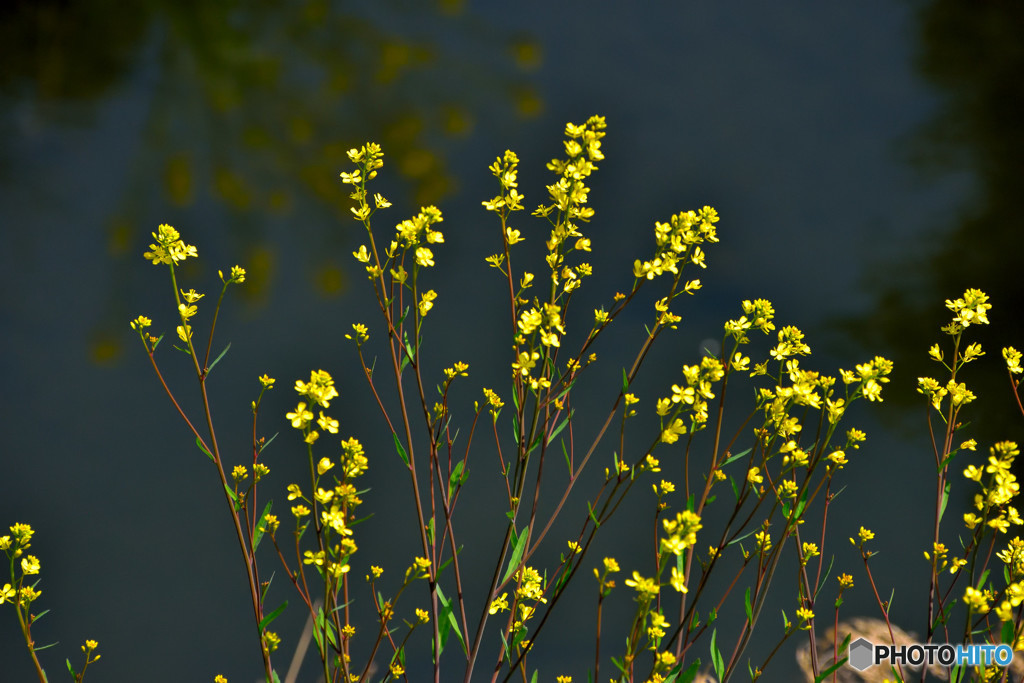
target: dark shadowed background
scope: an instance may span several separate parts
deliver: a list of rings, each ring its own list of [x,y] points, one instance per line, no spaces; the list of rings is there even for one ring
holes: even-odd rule
[[[499,281],[482,260],[500,244],[495,220],[479,204],[498,190],[486,167],[508,147],[521,158],[520,188],[530,209],[545,199],[546,161],[560,155],[563,124],[606,115],[605,159],[591,184],[594,277],[578,311],[589,311],[629,285],[631,262],[649,253],[654,221],[707,203],[719,209],[721,243],[709,248],[703,290],[680,309],[684,323],[652,354],[640,387],[647,410],[749,298],[773,300],[780,322],[805,330],[815,355],[804,364],[833,373],[879,353],[897,362],[885,404],[855,411],[845,425],[865,428],[870,438],[847,467],[848,487],[830,517],[837,571],[852,572],[858,587],[846,598],[849,614],[876,615],[865,578],[845,540],[863,524],[877,533],[876,577],[884,594],[895,589],[894,621],[921,632],[928,566],[923,559],[933,484],[915,377],[938,372],[925,354],[950,316],[941,303],[977,286],[993,297],[992,325],[980,338],[990,353],[967,374],[982,401],[972,415],[978,441],[1020,437],[997,346],[1024,343],[1020,261],[1024,10],[1019,4],[935,2],[789,3],[687,3],[627,8],[625,3],[471,2],[72,2],[8,2],[0,12],[0,410],[0,531],[16,521],[33,525],[42,572],[40,608],[52,610],[34,631],[38,643],[61,642],[41,655],[53,681],[86,638],[98,639],[103,657],[88,680],[210,681],[217,672],[242,683],[261,677],[241,563],[215,475],[164,396],[127,321],[143,313],[174,336],[168,275],[141,258],[158,223],[171,223],[199,250],[199,261],[182,270],[182,285],[213,293],[217,270],[243,264],[250,278],[230,293],[218,325],[218,343],[233,346],[209,381],[223,446],[245,461],[249,410],[263,372],[279,380],[265,401],[263,433],[283,432],[266,454],[277,499],[302,470],[302,448],[282,416],[296,402],[290,385],[319,367],[333,373],[342,394],[330,411],[371,456],[365,507],[376,515],[360,529],[354,577],[381,563],[394,583],[417,552],[409,526],[408,486],[343,333],[360,320],[382,339],[361,268],[350,256],[364,238],[337,173],[350,168],[344,150],[370,139],[382,144],[387,157],[377,186],[395,205],[374,220],[383,233],[428,202],[443,208],[445,239],[430,277],[440,296],[427,324],[433,376],[458,359],[471,368],[452,404],[466,412],[485,385],[507,395],[508,337]],[[586,575],[557,622],[565,647],[533,655],[543,681],[564,673],[583,681],[592,661],[594,593]],[[465,533],[487,555],[500,543],[502,510],[487,507],[493,455],[482,445],[463,510]],[[645,566],[650,500],[624,511],[591,561],[614,554],[627,572]],[[606,409],[647,312],[623,319],[636,330],[598,349],[608,364],[578,408]],[[33,675],[9,604],[0,606],[0,681],[27,682]],[[791,577],[778,577],[779,596],[751,647],[755,665],[775,643],[782,609],[795,610]],[[187,407],[197,407],[188,364],[166,344],[157,355]],[[290,653],[303,623],[296,598],[278,625]],[[767,680],[791,680],[795,640],[786,644]],[[517,225],[534,246],[546,238],[545,225],[521,214]],[[563,534],[551,542],[555,556],[586,510],[578,496]],[[956,548],[956,519],[970,491],[964,486],[950,509],[949,543]],[[743,613],[739,597],[723,609],[723,630]],[[472,555],[466,565],[485,575],[487,558]],[[408,614],[426,602],[420,594],[403,603]],[[621,590],[618,609],[631,609],[630,594]],[[298,680],[317,680],[309,661]],[[482,661],[497,654],[496,634]],[[581,417],[581,434],[597,429]]]

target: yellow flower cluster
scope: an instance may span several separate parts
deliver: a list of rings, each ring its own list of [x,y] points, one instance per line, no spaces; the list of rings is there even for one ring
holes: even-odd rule
[[[810,347],[804,341],[804,333],[794,326],[784,326],[778,333],[778,345],[770,350],[771,357],[780,361],[791,357],[795,355],[803,355],[811,353]]]
[[[362,503],[355,486],[350,482],[367,471],[368,463],[362,444],[354,437],[341,441],[342,453],[339,459],[340,480],[336,474],[334,487],[329,489],[317,486],[321,478],[337,466],[328,456],[315,461],[313,476],[316,489],[311,502],[294,482],[287,487],[289,501],[301,499],[319,511],[318,533],[329,531],[334,535],[325,535],[326,549],[315,552],[307,551],[303,562],[325,568],[325,573],[336,580],[351,569],[347,559],[359,549],[352,537],[353,532],[349,524],[354,518],[353,510]],[[325,370],[312,371],[308,383],[300,380],[295,383],[296,391],[315,405],[328,407],[331,400],[338,396],[333,379]],[[303,400],[295,410],[286,414],[293,427],[303,432],[305,442],[312,447],[320,433],[311,427],[315,416]],[[327,433],[338,434],[339,422],[320,411],[315,424]],[[299,503],[290,509],[300,530],[305,526],[304,519],[312,514],[311,508]],[[267,522],[267,530],[274,534],[278,524],[276,518]]]
[[[662,417],[669,416],[668,424],[664,425],[660,440],[665,443],[675,443],[681,435],[686,433],[688,428],[678,416],[684,409],[690,412],[690,429],[695,431],[704,427],[708,417],[708,408],[707,401],[716,397],[712,387],[725,376],[725,366],[716,358],[707,355],[697,365],[684,365],[682,370],[686,386],[672,385],[672,396],[660,399],[656,403],[655,412]],[[669,413],[673,406],[677,406],[671,415]]]
[[[328,372],[321,370],[316,371],[311,371],[310,382],[304,382],[298,379],[295,384],[295,389],[297,393],[307,397],[319,405],[325,408],[330,407],[330,400],[338,396],[338,392],[334,386],[334,382],[331,376]]]
[[[659,222],[655,223],[656,254],[653,259],[647,261],[635,260],[632,274],[638,279],[643,278],[650,280],[667,272],[671,273],[678,278],[680,274],[679,268],[689,262],[705,269],[704,253],[698,245],[707,242],[718,242],[715,224],[719,219],[717,212],[712,207],[704,206],[699,212],[689,211],[673,215],[667,223]]]
[[[965,513],[964,522],[968,529],[973,529],[982,522],[1002,533],[1006,533],[1011,524],[1020,525],[1024,522],[1016,508],[1008,504],[1019,492],[1019,484],[1011,470],[1014,461],[1019,452],[1017,444],[1011,441],[998,442],[991,448],[988,463],[983,470],[973,465],[967,467],[964,471],[964,477],[982,484],[982,492],[975,495],[974,505],[978,513]]]
[[[520,343],[525,343],[529,337],[539,330],[540,332],[539,338],[542,345],[548,347],[560,347],[560,335],[565,335],[565,329],[561,317],[561,310],[558,304],[545,303],[540,310],[533,308],[522,312],[517,325],[520,332]]]
[[[161,224],[156,233],[151,233],[158,243],[149,245],[152,251],[144,252],[144,257],[155,265],[160,264],[174,265],[190,256],[197,257],[197,247],[185,244],[177,230],[166,224]],[[180,322],[176,329],[179,340],[189,344],[192,337],[192,328],[188,321],[198,313],[197,302],[206,295],[191,289],[187,290],[181,289],[175,291]],[[137,331],[149,351],[154,350],[159,338],[144,334],[142,330],[151,325],[151,320],[145,316],[139,316],[129,324]],[[246,273],[244,269],[237,265],[231,268],[230,275],[226,280],[222,271],[218,271],[225,288],[230,284],[244,282]],[[172,282],[174,278],[172,269]]]
[[[501,611],[507,611],[509,607],[507,596],[508,596],[507,591],[498,598],[492,601],[489,607],[489,614],[493,615]]]
[[[518,157],[512,150],[506,150],[503,157],[499,157],[489,168],[492,174],[499,180],[502,190],[501,194],[490,200],[483,201],[482,203],[486,210],[498,213],[504,217],[510,212],[524,209],[522,203],[524,196],[518,192],[517,175]],[[511,245],[520,240],[518,231],[512,231],[510,227],[506,232],[506,237]],[[513,241],[511,232],[515,234],[515,241]]]
[[[965,604],[968,606],[972,613],[981,614],[987,613],[990,609],[990,601],[993,596],[990,590],[979,591],[972,586],[968,586],[965,591],[963,598]]]
[[[724,324],[725,333],[731,337],[739,344],[744,344],[750,342],[746,332],[754,327],[767,334],[776,328],[772,321],[774,314],[773,306],[768,300],[758,299],[753,301],[747,300],[742,302],[743,315],[739,319],[729,320]]]
[[[991,309],[992,305],[988,303],[988,296],[979,289],[967,289],[962,297],[955,300],[945,300],[946,307],[955,314],[951,325],[944,329],[952,335],[956,335],[971,324],[988,324],[987,311]]]
[[[580,233],[579,224],[590,220],[594,213],[593,208],[587,206],[589,190],[584,181],[598,168],[594,162],[605,158],[600,149],[606,123],[603,117],[593,116],[586,123],[578,125],[570,123],[566,124],[564,145],[567,159],[553,159],[546,167],[560,177],[555,183],[547,187],[551,204],[538,206],[533,215],[548,218],[552,228],[549,238],[545,243],[548,253],[546,261],[551,271],[551,277],[554,287],[562,282],[562,292],[569,294],[581,285],[580,278],[592,274],[590,264],[583,263],[573,268],[565,265],[565,254],[571,251],[591,252],[591,240]]]
[[[526,566],[516,573],[515,577],[519,583],[516,593],[517,597],[517,601],[527,600],[546,604],[547,600],[544,596],[543,578],[537,570],[531,567]]]
[[[1024,541],[1019,537],[1015,537],[1009,541],[1007,546],[1004,550],[997,553],[997,557],[1009,567],[1011,578],[1019,579],[1024,577]]]
[[[21,578],[17,580],[15,585],[8,583],[0,587],[0,606],[6,602],[17,603],[17,609],[27,609],[30,604],[41,596],[41,591],[35,590],[34,585],[22,585],[26,576],[33,576],[39,574],[41,570],[41,563],[35,555],[25,555],[25,551],[30,547],[34,531],[29,524],[16,523],[10,527],[10,535],[0,536],[0,547],[8,556],[13,579],[14,566],[20,566],[21,572]],[[17,565],[14,562],[21,557]]]
[[[546,167],[560,176],[556,183],[547,187],[552,204],[539,206],[534,215],[546,217],[556,211],[564,216],[566,220],[554,229],[548,248],[550,252],[557,252],[557,246],[569,237],[578,237],[573,232],[573,221],[588,221],[593,215],[593,209],[585,206],[589,189],[582,181],[598,169],[593,162],[603,160],[604,156],[601,150],[601,140],[605,135],[606,122],[604,117],[592,116],[583,124],[566,123],[564,148],[568,159],[553,159]]]
[[[685,510],[676,514],[675,519],[663,518],[662,523],[668,537],[661,539],[660,548],[661,553],[666,553],[681,556],[686,550],[696,544],[696,533],[702,528],[700,516],[689,510]]]
[[[197,257],[197,247],[185,244],[178,231],[168,224],[161,224],[156,232],[152,234],[157,243],[149,246],[152,251],[144,252],[144,257],[155,265],[161,264],[174,265],[184,260],[188,257]]]
[[[496,392],[485,387],[483,390],[487,403],[490,408],[493,417],[497,419],[498,411],[505,405]]]
[[[1024,367],[1021,366],[1022,353],[1013,347],[1007,347],[1002,350],[1002,354],[1008,369],[1011,374],[1019,374],[1024,373]]]
[[[650,603],[660,592],[660,587],[656,579],[646,578],[640,575],[637,571],[632,571],[632,578],[624,580],[625,585],[633,588],[637,593],[637,600],[644,603]]]
[[[430,227],[444,220],[441,211],[435,206],[421,207],[420,213],[410,219],[405,219],[396,226],[396,234],[389,251],[389,256],[393,255],[398,248],[407,249],[415,249],[415,260],[418,265],[423,266],[433,265],[432,259],[433,255],[430,249],[420,245],[444,243],[444,235],[439,231],[435,230]]]
[[[347,155],[351,161],[360,167],[354,172],[340,174],[343,183],[356,186],[357,190],[364,189],[366,180],[376,178],[377,170],[383,166],[383,153],[378,143],[368,142],[359,149],[354,148],[347,151]]]

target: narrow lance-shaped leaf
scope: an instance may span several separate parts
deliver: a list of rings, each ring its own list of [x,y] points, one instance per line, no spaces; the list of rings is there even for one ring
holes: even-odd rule
[[[256,525],[253,536],[253,552],[255,553],[260,543],[265,532],[265,528],[266,520],[272,508],[272,500],[269,500],[265,506],[261,515]]]
[[[407,454],[405,450],[400,441],[397,433],[393,433],[394,442],[395,444],[396,450],[403,462],[408,468],[409,465],[409,459]]]
[[[693,683],[700,665],[700,659],[695,659],[687,669],[674,679],[676,683]],[[668,679],[665,683],[669,683]]]
[[[717,634],[717,629],[714,629],[712,635],[710,645],[710,652],[713,665],[717,677],[720,681],[724,680],[725,668],[723,658],[716,644]]]
[[[944,485],[940,504],[939,521],[941,521],[943,517],[948,501],[949,495],[951,488],[951,481],[947,480]]]
[[[516,535],[513,526],[513,531],[512,538],[513,548],[506,571],[502,580],[503,583],[508,580],[517,567],[525,551],[528,538],[527,527],[524,528],[520,535]]]
[[[752,449],[749,448],[739,453],[734,454],[729,457],[719,465],[720,468],[725,466],[739,459],[744,457],[749,454]]]
[[[464,638],[458,626],[451,602],[444,594],[439,585],[437,587],[437,594],[438,600],[441,606],[441,610],[438,616],[438,628],[440,639],[440,649],[442,653],[451,631],[454,630],[461,644],[464,653],[468,652]]]
[[[548,443],[552,442],[563,429],[568,425],[574,414],[574,410],[571,410],[569,413],[553,431],[548,438]]]
[[[260,445],[258,451],[260,454],[274,441],[280,432],[276,433]]]
[[[225,483],[224,488],[227,494],[232,501],[236,512],[240,509],[240,504],[237,496],[227,483]]]
[[[200,438],[196,436],[196,445],[202,452],[206,454],[211,461],[215,461],[214,457],[206,447]]]
[[[215,359],[206,370],[208,375],[213,369],[227,353],[231,346],[229,342],[226,347],[222,351]]]
[[[264,629],[278,617],[288,606],[288,602],[284,601],[281,605],[271,612],[263,617],[258,626],[258,630],[262,633]]]

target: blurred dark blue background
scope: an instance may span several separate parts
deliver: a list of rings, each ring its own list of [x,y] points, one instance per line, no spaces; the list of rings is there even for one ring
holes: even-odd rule
[[[408,488],[343,333],[360,320],[382,337],[361,270],[349,254],[364,240],[337,174],[350,168],[343,151],[368,139],[382,143],[387,161],[377,186],[395,205],[375,221],[383,232],[427,202],[442,207],[446,240],[431,274],[440,298],[429,320],[434,373],[460,359],[472,367],[454,403],[467,410],[485,385],[507,395],[507,338],[500,284],[482,259],[498,249],[497,226],[479,204],[498,190],[486,167],[508,147],[518,152],[527,207],[544,200],[545,162],[560,154],[564,122],[607,115],[606,157],[591,185],[594,278],[581,295],[580,316],[629,285],[631,261],[649,253],[654,221],[707,203],[719,209],[721,244],[709,248],[704,290],[685,302],[683,324],[651,357],[642,385],[647,410],[746,298],[772,299],[781,321],[803,328],[815,352],[810,366],[831,372],[879,353],[898,362],[885,406],[856,412],[849,421],[870,435],[847,469],[850,486],[831,514],[837,570],[853,572],[859,587],[846,601],[852,613],[875,615],[866,583],[844,541],[862,524],[877,531],[877,580],[896,591],[893,616],[907,629],[922,631],[932,461],[912,389],[948,316],[941,302],[976,286],[992,295],[994,324],[982,338],[990,352],[968,380],[986,400],[975,413],[978,439],[1020,438],[1020,420],[1012,421],[997,344],[1024,344],[1019,259],[1022,96],[1019,5],[946,2],[788,3],[687,3],[644,7],[582,2],[153,2],[93,2],[10,2],[0,12],[0,362],[4,435],[0,452],[0,524],[32,523],[43,570],[41,609],[53,609],[34,631],[38,643],[61,642],[42,656],[53,680],[86,637],[98,640],[103,657],[90,680],[210,681],[217,672],[243,683],[260,677],[241,565],[214,473],[172,411],[127,323],[141,313],[174,335],[167,274],[141,258],[158,223],[171,223],[200,251],[199,263],[182,270],[182,285],[213,293],[217,270],[243,264],[250,280],[230,293],[219,323],[219,342],[233,345],[210,381],[222,445],[244,463],[250,403],[264,371],[279,381],[265,401],[264,433],[283,432],[266,455],[278,493],[301,472],[303,454],[282,414],[294,406],[293,381],[320,367],[332,372],[342,392],[331,413],[369,447],[372,520],[361,527],[354,576],[379,563],[394,582],[416,552],[406,525]],[[544,681],[568,673],[583,681],[592,660],[592,591],[579,588],[559,622],[567,647],[534,655]],[[643,565],[636,526],[648,522],[649,501],[625,512],[599,553],[617,555],[627,571]],[[0,681],[30,681],[32,672],[9,606],[0,608]],[[645,309],[624,320],[635,332],[599,350],[611,388],[649,314]],[[464,510],[486,511],[492,454],[481,444]],[[762,656],[776,642],[779,607],[793,613],[790,577],[778,577],[781,595],[751,648]],[[180,356],[165,346],[158,355],[183,403],[195,410],[194,382]],[[503,514],[497,509],[465,521],[467,535],[493,553]],[[792,679],[794,642],[785,645],[768,680]],[[303,623],[295,608],[278,622],[288,652]],[[546,238],[545,226],[523,215],[517,225],[535,246]],[[586,509],[576,497],[565,532],[551,542],[556,555]],[[467,567],[490,571],[485,560],[468,558]]]

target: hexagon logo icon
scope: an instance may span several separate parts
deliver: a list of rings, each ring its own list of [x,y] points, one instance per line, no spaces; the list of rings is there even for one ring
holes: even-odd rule
[[[862,637],[850,643],[848,650],[848,662],[850,666],[859,671],[863,671],[869,667],[874,665],[872,653],[873,649],[873,645],[866,639]]]

